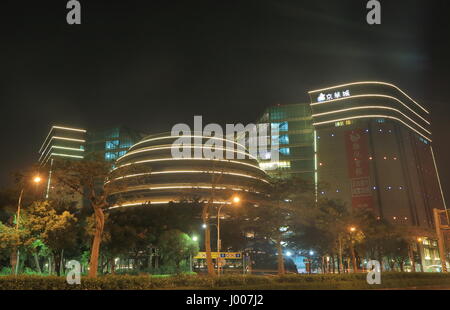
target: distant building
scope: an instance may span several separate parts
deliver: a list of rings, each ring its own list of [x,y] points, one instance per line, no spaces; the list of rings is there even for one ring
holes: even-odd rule
[[[433,208],[444,209],[445,205],[433,152],[429,112],[395,85],[379,82],[359,82],[319,89],[310,92],[313,123],[315,130],[315,143],[317,147],[317,169],[318,181],[329,186],[317,194],[343,201],[353,208],[367,208],[372,210],[379,216],[392,222],[424,227],[433,227]]]
[[[39,157],[38,162],[44,170],[48,172],[47,183],[45,194],[45,197],[48,198],[51,187],[51,183],[52,169],[54,164],[54,160],[63,159],[71,159],[76,160],[83,159],[85,154],[86,136],[86,130],[82,129],[59,126],[52,126],[41,147],[39,150]]]
[[[43,171],[48,174],[45,196],[48,199],[52,188],[52,176],[54,161],[59,159],[72,160],[79,160],[85,158],[87,154],[98,153],[106,160],[114,161],[125,154],[130,146],[141,140],[144,134],[126,127],[121,126],[103,130],[89,130],[60,126],[52,126],[39,151],[39,162]]]
[[[108,161],[114,161],[126,154],[126,153],[131,146],[141,140],[146,135],[141,132],[122,126],[101,130],[89,130],[87,134],[87,140],[86,149],[87,153],[100,153],[104,159]]]
[[[148,136],[131,147],[126,155],[119,158],[116,163],[116,170],[126,166],[125,171],[118,170],[116,178],[109,180],[107,184],[119,185],[120,191],[111,196],[110,200],[115,203],[110,209],[152,205],[162,205],[183,200],[188,200],[195,198],[201,201],[209,201],[213,187],[213,176],[221,179],[214,186],[215,204],[229,202],[233,195],[237,194],[247,201],[257,201],[265,198],[264,193],[269,185],[266,173],[259,167],[256,159],[246,151],[238,151],[238,146],[236,142],[219,138],[203,136],[200,143],[194,141],[199,135],[192,135],[191,158],[174,158],[171,153],[172,145],[179,137],[172,136],[170,132]],[[234,153],[234,158],[238,158],[236,152],[245,152],[245,159],[230,160],[226,159],[213,159],[206,156],[195,157],[194,149],[203,149],[203,144],[211,139],[218,139],[223,141],[223,158],[229,152]]]
[[[312,124],[311,108],[309,104],[293,104],[289,105],[280,105],[269,107],[258,121],[259,124],[270,124],[271,127],[277,127],[279,132],[279,161],[273,161],[270,157],[271,155],[270,150],[265,154],[259,154],[260,167],[270,175],[284,177],[297,176],[307,180],[313,180],[314,174],[314,148],[313,144],[314,138],[314,130]],[[273,136],[268,144],[277,143]]]

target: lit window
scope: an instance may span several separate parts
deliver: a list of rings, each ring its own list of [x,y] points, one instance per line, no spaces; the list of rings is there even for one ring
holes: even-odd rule
[[[119,140],[113,140],[111,141],[106,141],[105,144],[105,149],[108,150],[114,149],[118,147],[119,145]]]
[[[280,148],[279,152],[284,155],[290,155],[290,148]]]
[[[279,139],[279,143],[282,144],[289,144],[289,136],[287,135],[280,135]]]

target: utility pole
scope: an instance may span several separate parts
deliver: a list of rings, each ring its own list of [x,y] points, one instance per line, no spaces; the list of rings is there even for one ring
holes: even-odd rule
[[[438,243],[440,257],[442,268],[442,272],[447,272],[446,259],[446,254],[444,241],[443,234],[442,230],[446,230],[450,229],[450,225],[442,225],[440,217],[440,214],[445,213],[447,213],[446,210],[440,210],[435,208],[433,210],[435,226]]]

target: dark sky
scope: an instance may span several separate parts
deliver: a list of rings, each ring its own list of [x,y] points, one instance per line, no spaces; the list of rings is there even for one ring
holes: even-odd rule
[[[366,22],[366,0],[276,1],[272,0],[146,1],[129,0],[115,1],[82,0],[82,26],[69,26],[66,22],[66,1],[3,1],[0,5],[0,100],[2,112],[0,184],[9,184],[11,172],[25,167],[37,159],[37,152],[52,123],[93,129],[121,124],[151,132],[166,131],[179,122],[191,123],[194,115],[203,115],[205,122],[232,123],[254,121],[266,107],[273,104],[308,102],[307,91],[320,87],[361,80],[379,80],[394,83],[432,111],[434,143],[445,189],[450,187],[450,127],[449,106],[450,8],[444,0],[420,1],[382,0],[382,26],[369,26]]]

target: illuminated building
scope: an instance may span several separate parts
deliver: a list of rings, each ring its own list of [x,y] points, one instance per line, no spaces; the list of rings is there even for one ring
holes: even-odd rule
[[[314,150],[313,143],[314,139],[312,122],[311,109],[309,104],[293,104],[289,105],[279,105],[268,108],[257,122],[261,124],[270,124],[271,127],[277,127],[279,132],[278,149],[279,147],[279,161],[273,161],[270,157],[270,150],[265,154],[259,154],[260,167],[269,174],[276,177],[285,177],[296,176],[301,177],[307,180],[312,180],[314,175]],[[277,141],[275,140],[269,138],[269,141]]]
[[[86,130],[61,126],[52,126],[41,147],[39,150],[39,157],[38,161],[43,170],[48,170],[47,184],[46,188],[45,197],[48,198],[51,187],[52,168],[55,160],[62,159],[80,160],[84,158],[85,154],[86,134]]]
[[[324,184],[325,188],[319,190],[318,195],[340,200],[353,208],[367,208],[373,210],[376,215],[393,223],[429,228],[433,227],[433,208],[444,209],[445,205],[432,146],[432,136],[430,128],[430,118],[428,110],[394,85],[380,82],[360,82],[329,87],[310,91],[313,125],[315,129],[316,163],[317,182]]]
[[[108,161],[113,161],[126,154],[127,150],[134,144],[143,138],[144,134],[140,132],[123,126],[122,126],[101,130],[89,130],[87,134],[87,138],[86,151],[89,153],[100,153],[104,159]]]
[[[245,159],[212,159],[203,155],[199,157],[194,156],[194,150],[203,150],[204,143],[212,138],[204,136],[194,136],[200,138],[201,144],[196,144],[194,137],[192,135],[192,145],[189,149],[193,157],[185,158],[172,157],[172,145],[179,137],[170,135],[170,133],[165,133],[148,136],[132,146],[126,155],[119,158],[116,163],[116,169],[106,186],[116,186],[117,190],[110,198],[114,205],[110,208],[129,207],[157,204],[163,204],[196,198],[200,201],[209,201],[214,186],[214,203],[230,203],[231,196],[238,194],[243,200],[256,201],[261,198],[268,185],[266,173],[259,167],[256,159],[246,152]],[[236,142],[217,138],[223,141],[223,158],[225,157],[227,151],[235,154],[234,158],[237,158],[238,147]]]

